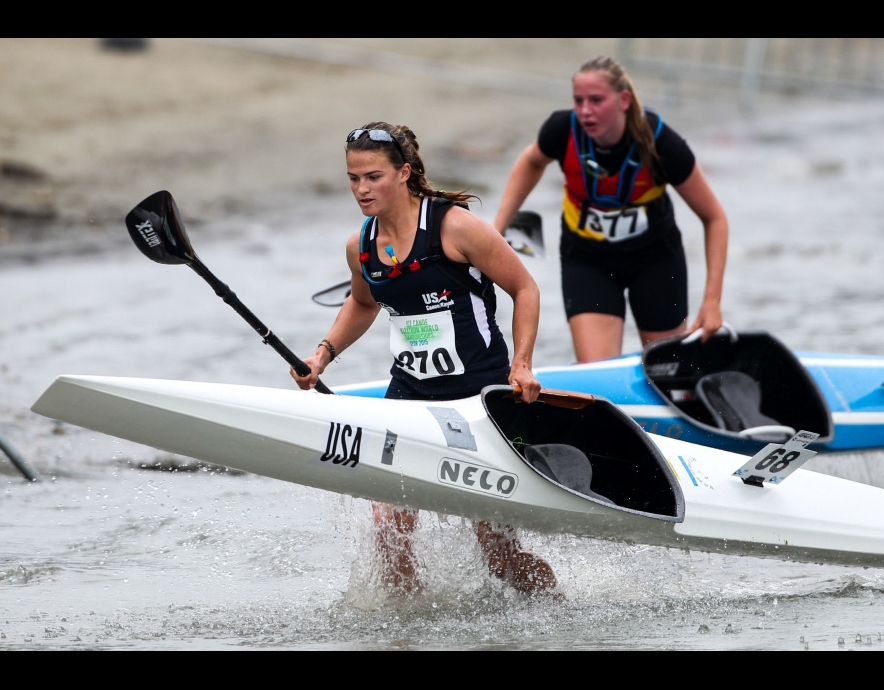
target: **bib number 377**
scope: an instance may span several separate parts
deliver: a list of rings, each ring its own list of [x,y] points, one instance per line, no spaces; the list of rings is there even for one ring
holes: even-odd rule
[[[607,212],[596,209],[588,208],[584,209],[578,234],[614,243],[637,237],[647,231],[649,226],[645,207],[642,206]]]

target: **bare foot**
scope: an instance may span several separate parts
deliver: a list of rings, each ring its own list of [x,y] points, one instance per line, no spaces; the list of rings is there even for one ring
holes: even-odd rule
[[[520,551],[516,555],[510,569],[509,582],[516,590],[522,593],[532,595],[550,593],[554,593],[557,585],[556,577],[550,565],[544,560],[527,551]]]
[[[506,582],[519,592],[530,595],[554,593],[557,585],[556,577],[551,567],[546,561],[523,549],[514,529],[509,526],[480,521],[474,524],[474,529],[486,560],[490,574]]]

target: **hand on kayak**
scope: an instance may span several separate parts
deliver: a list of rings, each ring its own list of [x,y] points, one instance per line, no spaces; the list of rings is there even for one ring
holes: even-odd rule
[[[719,303],[714,300],[704,300],[702,305],[694,322],[688,330],[688,332],[692,333],[702,328],[701,342],[705,342],[714,335],[723,326],[723,319]]]
[[[529,368],[521,368],[517,371],[515,366],[510,374],[509,382],[516,394],[520,394],[522,401],[528,403],[534,402],[538,399],[541,389],[541,385]]]

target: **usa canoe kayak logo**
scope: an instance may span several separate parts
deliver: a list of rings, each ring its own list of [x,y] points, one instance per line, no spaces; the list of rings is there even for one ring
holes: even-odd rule
[[[447,308],[453,305],[453,301],[450,297],[451,291],[447,289],[441,292],[422,293],[422,297],[426,311],[433,311]]]
[[[161,244],[161,239],[152,226],[149,220],[135,226],[145,243],[149,247],[154,247]]]
[[[440,483],[452,485],[471,490],[504,498],[508,498],[513,495],[518,483],[518,477],[513,474],[478,465],[449,458],[442,458],[438,468],[438,478]]]

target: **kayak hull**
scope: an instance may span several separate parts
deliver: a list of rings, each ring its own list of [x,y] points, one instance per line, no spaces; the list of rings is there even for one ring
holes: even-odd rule
[[[749,486],[733,473],[747,461],[747,456],[646,433],[617,406],[598,396],[578,412],[560,409],[557,402],[523,405],[494,386],[475,397],[445,402],[401,401],[236,385],[150,379],[66,375],[58,377],[31,408],[40,415],[174,453],[268,477],[357,497],[470,518],[501,522],[545,533],[568,533],[637,544],[824,563],[884,567],[884,490],[799,468],[782,485]],[[519,439],[533,435],[536,443],[555,441],[561,430],[594,425],[587,413],[603,415],[591,435],[584,449],[596,468],[591,487],[602,486],[605,495],[582,493],[540,472],[519,448]],[[642,496],[653,485],[654,499]]]

